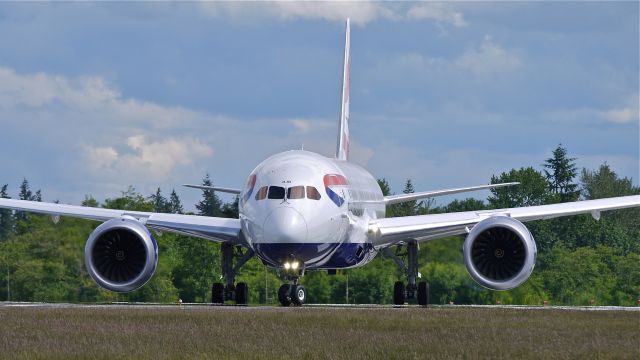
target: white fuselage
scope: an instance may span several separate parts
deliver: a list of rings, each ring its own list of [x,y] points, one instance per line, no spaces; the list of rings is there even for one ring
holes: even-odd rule
[[[349,162],[327,158],[312,152],[295,150],[277,154],[265,160],[253,170],[240,196],[239,208],[242,231],[248,244],[266,265],[277,267],[288,261],[299,261],[308,269],[333,269],[360,266],[374,258],[376,251],[368,240],[367,233],[370,222],[385,215],[383,195],[375,178],[363,168]]]

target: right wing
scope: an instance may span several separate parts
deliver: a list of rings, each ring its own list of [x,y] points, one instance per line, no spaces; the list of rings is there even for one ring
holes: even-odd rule
[[[369,232],[374,246],[382,248],[409,240],[425,241],[455,235],[468,233],[472,227],[481,221],[494,216],[507,216],[524,222],[533,220],[548,219],[585,213],[590,213],[594,218],[599,219],[601,211],[636,207],[640,207],[640,195],[545,205],[502,209],[425,215],[404,217],[397,217],[378,219],[371,224]]]
[[[38,213],[51,215],[53,217],[66,216],[94,220],[103,222],[111,219],[125,217],[132,217],[153,230],[164,232],[170,232],[198,237],[213,241],[243,245],[244,241],[240,234],[240,220],[236,219],[174,214],[129,211],[87,207],[59,204],[0,198],[0,208]]]

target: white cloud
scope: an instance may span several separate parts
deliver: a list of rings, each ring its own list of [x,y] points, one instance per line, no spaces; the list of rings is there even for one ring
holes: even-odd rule
[[[119,97],[119,93],[110,88],[101,77],[82,77],[71,80],[65,77],[41,73],[26,75],[19,75],[12,69],[0,66],[0,107],[10,107],[18,105],[36,108],[52,104],[54,102],[59,102],[68,106],[90,106],[111,101]]]
[[[296,133],[302,134],[313,133],[319,131],[324,130],[335,127],[337,128],[338,121],[333,122],[333,123],[327,120],[307,119],[302,119],[298,118],[289,120],[289,123],[293,126]]]
[[[216,17],[228,17],[238,21],[245,21],[252,18],[276,18],[286,20],[302,18],[303,19],[316,19],[330,21],[344,21],[348,16],[354,24],[362,25],[380,18],[394,18],[398,17],[388,7],[381,3],[370,1],[278,1],[274,2],[205,2],[199,4],[200,9],[209,16]]]
[[[156,141],[147,141],[144,135],[136,135],[126,138],[126,149],[120,153],[111,146],[103,147],[85,146],[85,157],[88,166],[95,176],[114,180],[126,174],[127,177],[142,180],[152,178],[156,181],[163,182],[175,171],[182,167],[189,165],[203,158],[207,158],[213,156],[213,149],[199,140],[191,138],[178,138],[170,137]]]
[[[639,109],[640,105],[640,96],[637,94],[630,96],[626,107],[619,107],[604,111],[600,112],[601,116],[608,121],[620,124],[623,124],[635,122],[638,123],[640,120],[640,113]]]
[[[424,19],[433,20],[439,23],[447,23],[457,27],[467,26],[467,24],[462,13],[451,8],[449,4],[432,2],[428,2],[411,7],[407,13],[407,17],[410,19]]]
[[[462,12],[454,10],[450,4],[430,2],[412,6],[406,6],[408,4],[372,1],[287,1],[265,2],[206,2],[197,4],[205,15],[216,17],[227,17],[239,21],[245,21],[250,18],[274,18],[287,20],[294,19],[313,19],[343,22],[348,16],[354,24],[362,25],[381,19],[386,19],[395,21],[410,20],[424,20],[433,21],[439,24],[448,24],[458,27],[467,25]]]
[[[490,77],[499,74],[515,70],[521,66],[522,62],[516,54],[494,43],[490,36],[486,36],[479,48],[473,48],[469,49],[464,53],[455,61],[458,66],[466,70],[479,77]]]

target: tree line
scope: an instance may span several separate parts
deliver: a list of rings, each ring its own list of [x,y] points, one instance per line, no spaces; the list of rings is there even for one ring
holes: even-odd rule
[[[421,277],[430,282],[430,299],[431,303],[482,304],[513,304],[634,305],[640,294],[640,209],[603,212],[598,222],[590,214],[527,223],[539,247],[536,268],[527,282],[518,288],[503,292],[490,291],[478,286],[467,274],[461,252],[464,236],[454,236],[420,244],[419,259]],[[56,225],[49,216],[0,209],[0,300],[23,301],[94,302],[127,301],[162,302],[209,302],[211,284],[220,278],[220,244],[165,232],[157,236],[160,254],[156,274],[144,287],[131,293],[119,294],[103,290],[89,277],[84,264],[84,244],[97,222],[63,217]],[[559,145],[543,163],[541,171],[529,166],[494,175],[490,183],[521,182],[518,186],[494,189],[486,200],[467,198],[436,207],[433,200],[400,203],[387,207],[387,216],[405,216],[526,206],[639,194],[640,190],[629,178],[621,178],[605,163],[595,170],[579,169],[564,147]],[[309,271],[300,281],[309,291],[310,303],[391,303],[393,283],[398,280],[407,281],[392,261],[379,254],[373,262],[364,267],[339,271],[335,276],[323,271]],[[147,197],[130,187],[118,196],[100,203],[87,195],[81,206],[183,214],[185,209],[174,189],[166,198],[160,188]],[[277,289],[283,282],[275,270],[266,267],[255,257],[243,267],[236,280],[249,283],[251,304],[277,304]],[[238,199],[225,204],[212,190],[203,190],[201,199],[195,206],[197,216],[238,217]],[[42,191],[31,191],[29,182],[24,178],[16,197],[23,200],[42,201]],[[379,183],[384,195],[392,194],[389,182],[380,178]],[[0,197],[9,198],[8,184],[0,187]],[[414,192],[412,181],[407,179],[403,193]],[[206,174],[201,184],[212,187],[214,181]]]

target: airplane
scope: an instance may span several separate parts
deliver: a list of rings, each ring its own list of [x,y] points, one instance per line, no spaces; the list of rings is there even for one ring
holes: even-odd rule
[[[640,206],[640,196],[630,196],[528,207],[386,218],[385,209],[389,205],[439,196],[514,185],[518,183],[496,184],[384,196],[376,180],[367,170],[349,161],[350,21],[346,21],[341,112],[335,157],[329,158],[310,151],[292,150],[276,154],[261,162],[249,175],[243,189],[187,185],[187,187],[236,194],[239,198],[239,219],[129,211],[7,199],[0,199],[0,208],[49,214],[55,222],[61,215],[103,221],[90,235],[85,245],[85,262],[88,273],[99,286],[115,292],[130,292],[143,286],[155,273],[158,257],[158,245],[152,233],[172,232],[221,243],[222,282],[212,284],[212,304],[222,304],[226,301],[247,305],[249,292],[247,283],[235,281],[236,275],[248,260],[256,256],[268,267],[276,269],[287,280],[278,290],[279,303],[284,306],[305,304],[308,298],[307,290],[298,281],[307,271],[324,270],[333,275],[337,270],[364,266],[381,253],[392,258],[405,275],[408,282],[399,281],[394,284],[393,303],[400,306],[410,300],[426,307],[429,295],[428,282],[419,280],[418,243],[455,235],[466,235],[463,250],[464,261],[469,274],[480,285],[491,290],[509,290],[527,281],[535,266],[537,250],[534,238],[523,222],[587,213],[598,219],[602,211]],[[406,261],[390,249],[406,246]]]

